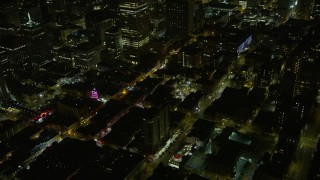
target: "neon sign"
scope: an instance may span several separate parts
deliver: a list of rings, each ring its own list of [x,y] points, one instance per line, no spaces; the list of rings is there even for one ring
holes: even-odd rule
[[[93,90],[89,92],[89,97],[96,100],[99,99],[99,95],[98,91],[94,88]]]

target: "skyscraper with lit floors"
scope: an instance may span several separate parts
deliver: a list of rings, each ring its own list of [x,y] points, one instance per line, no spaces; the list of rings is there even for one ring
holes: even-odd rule
[[[133,64],[139,64],[139,58],[143,52],[148,49],[149,39],[149,17],[148,0],[124,0],[119,4],[120,15],[121,29],[123,41],[124,55],[124,60],[125,60]]]

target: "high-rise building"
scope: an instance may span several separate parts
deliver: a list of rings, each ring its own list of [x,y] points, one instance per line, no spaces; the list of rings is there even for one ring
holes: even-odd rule
[[[21,31],[22,29],[22,34],[26,37],[28,44],[29,50],[28,50],[31,55],[34,56],[41,56],[43,57],[48,55],[49,54],[48,49],[49,49],[47,41],[45,39],[45,33],[43,28],[40,24],[40,23],[33,21],[33,20],[30,13],[29,12],[25,15],[28,17],[28,21],[26,23],[22,24]]]
[[[125,0],[120,3],[119,7],[120,11],[120,18],[122,35],[123,41],[124,55],[124,59],[129,62],[135,64],[139,64],[139,59],[142,53],[147,50],[149,42],[149,19],[148,0]]]
[[[56,58],[55,59],[59,62],[69,64],[74,64],[74,57],[73,48],[69,46],[64,46],[62,47],[58,49],[57,49],[55,54]]]
[[[257,74],[255,78],[255,82],[257,86],[262,87],[269,86],[272,80],[273,70],[273,64],[269,62],[264,62],[258,69],[258,70]]]
[[[182,38],[186,37],[187,36],[192,33],[193,33],[193,18],[194,4],[194,0],[167,0],[166,3],[166,12],[167,18],[166,16],[167,24],[167,35],[171,37]]]
[[[190,67],[188,68],[194,67],[199,68],[203,66],[201,56],[202,58],[201,53],[202,55],[201,49],[193,45],[189,45],[189,46],[184,47],[181,49],[182,55],[182,66],[185,67]]]
[[[169,137],[170,124],[169,119],[169,113],[168,106],[164,106],[166,107],[154,107],[150,109],[146,110],[145,116],[142,120],[142,127],[144,142],[144,150],[146,153],[153,154],[155,153],[165,144]]]
[[[0,40],[0,51],[3,50],[6,52],[11,69],[10,70],[13,75],[18,72],[23,72],[26,68],[30,67],[31,63],[26,60],[30,57],[30,55],[28,51],[28,44],[24,38],[13,36],[2,36]]]
[[[101,61],[101,57],[102,45],[98,45],[94,43],[90,42],[86,42],[79,44],[74,50],[74,66],[83,69],[89,69],[96,68],[98,63]]]
[[[86,20],[86,28],[92,36],[89,37],[89,40],[94,42],[98,44],[102,44],[104,45],[106,44],[105,31],[111,28],[113,23],[112,20],[107,17],[104,11],[100,10],[98,11],[93,11],[89,13],[87,13],[85,18]]]
[[[120,28],[114,27],[105,32],[106,41],[106,45],[107,59],[110,60],[123,60],[123,53],[122,36]]]

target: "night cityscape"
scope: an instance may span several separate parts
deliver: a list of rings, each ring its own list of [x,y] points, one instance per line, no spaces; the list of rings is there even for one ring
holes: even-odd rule
[[[0,179],[67,180],[90,179],[129,180],[320,180],[320,0],[0,0]]]

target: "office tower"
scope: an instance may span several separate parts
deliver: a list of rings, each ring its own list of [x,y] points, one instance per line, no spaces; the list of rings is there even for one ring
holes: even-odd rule
[[[56,61],[67,64],[72,65],[70,64],[74,64],[74,57],[73,48],[69,46],[64,46],[58,49],[57,50],[55,55],[56,57],[55,56]]]
[[[269,86],[272,80],[273,70],[273,64],[269,62],[264,62],[259,68],[258,66],[258,70],[257,74],[255,78],[255,82],[257,86],[262,87]]]
[[[169,113],[168,106],[164,106],[166,107],[154,107],[150,109],[146,110],[144,118],[142,120],[142,127],[144,143],[144,150],[146,153],[153,154],[155,153],[165,144],[169,137],[170,124],[169,123]]]
[[[30,13],[29,12],[25,15],[28,17],[28,21],[26,23],[22,24],[21,31],[22,29],[22,34],[26,37],[29,49],[29,54],[31,54],[33,56],[45,56],[49,53],[48,50],[49,48],[45,39],[44,31],[40,23],[33,21],[33,20]]]
[[[122,35],[123,41],[124,55],[124,59],[129,62],[133,64],[139,64],[139,58],[143,52],[147,50],[149,42],[149,18],[148,1],[144,0],[125,0],[121,2],[119,7],[120,11],[120,18]]]
[[[185,67],[190,67],[188,68],[194,67],[199,68],[203,66],[201,56],[202,52],[201,49],[193,45],[188,45],[190,46],[186,46],[181,49],[182,55],[182,66]]]
[[[97,44],[100,44],[105,45],[106,43],[105,32],[112,27],[113,23],[111,19],[108,18],[104,11],[100,10],[96,10],[98,11],[93,11],[89,13],[87,13],[85,18],[86,24],[86,28],[90,34],[89,41],[91,41]]]
[[[74,50],[74,66],[78,68],[85,69],[91,69],[96,68],[98,63],[101,61],[101,57],[102,45],[98,45],[94,43],[90,42],[86,42],[79,44]]]
[[[190,34],[193,33],[193,22],[194,0],[167,0],[166,2],[167,28],[167,35],[171,37],[178,38],[182,38],[186,37]]]
[[[123,60],[123,50],[122,37],[121,30],[117,27],[113,27],[105,32],[106,44],[107,60],[114,60],[118,61],[119,60]]]
[[[8,60],[11,67],[10,72],[14,75],[19,71],[23,71],[28,67],[30,67],[31,63],[26,61],[30,56],[28,52],[28,42],[24,39],[20,37],[10,36],[2,36],[0,40],[0,51],[2,50],[6,52],[8,57],[9,57]]]

